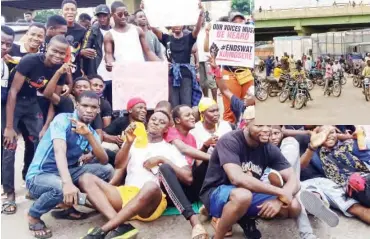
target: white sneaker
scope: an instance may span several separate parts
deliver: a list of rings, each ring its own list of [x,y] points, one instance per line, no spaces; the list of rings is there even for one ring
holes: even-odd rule
[[[303,190],[300,195],[300,198],[302,203],[308,212],[328,224],[329,226],[334,227],[338,225],[339,223],[339,216],[328,207],[325,204],[322,200],[313,193],[307,190]]]
[[[284,186],[284,182],[282,177],[278,171],[271,169],[270,173],[268,174],[268,178],[270,182],[271,185],[281,188]]]

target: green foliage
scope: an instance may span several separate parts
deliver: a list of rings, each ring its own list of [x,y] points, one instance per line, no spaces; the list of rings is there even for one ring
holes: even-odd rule
[[[60,14],[60,9],[50,9],[48,10],[39,10],[35,12],[35,14],[34,21],[44,23],[46,23],[49,16],[56,15]]]
[[[246,15],[251,15],[253,11],[254,7],[254,0],[232,0],[232,2],[231,6],[232,10],[241,12],[242,13]]]

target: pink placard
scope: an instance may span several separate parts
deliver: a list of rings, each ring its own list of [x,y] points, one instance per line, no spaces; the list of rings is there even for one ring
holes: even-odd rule
[[[126,63],[114,64],[113,69],[113,80],[112,84],[113,104],[113,110],[126,110],[128,101],[134,97],[140,97],[146,101],[148,109],[154,109],[158,102],[164,100],[168,100],[168,66],[167,62],[124,62]]]

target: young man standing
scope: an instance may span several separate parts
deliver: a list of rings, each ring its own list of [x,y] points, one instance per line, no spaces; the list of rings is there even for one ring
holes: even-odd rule
[[[55,117],[37,149],[33,160],[26,177],[26,184],[31,196],[37,199],[31,207],[28,213],[28,218],[29,228],[34,234],[35,238],[49,238],[52,234],[41,219],[41,216],[53,209],[57,204],[64,203],[69,206],[79,203],[80,191],[77,186],[80,186],[80,179],[83,174],[88,173],[94,174],[106,181],[110,180],[113,174],[113,170],[112,166],[108,164],[108,157],[104,150],[101,146],[99,137],[89,124],[95,119],[99,109],[99,97],[93,92],[89,91],[85,91],[78,97],[77,101],[76,110],[72,113],[63,113]],[[91,163],[80,165],[80,159],[86,150],[91,151],[99,163]]]
[[[271,132],[271,126],[263,125],[255,125],[253,118],[244,129],[233,131],[223,136],[218,142],[209,162],[209,165],[203,186],[200,195],[201,199],[211,216],[220,218],[216,228],[215,239],[223,239],[225,235],[234,224],[238,223],[242,228],[246,237],[256,239],[261,238],[261,234],[256,227],[254,219],[251,218],[259,217],[271,219],[278,215],[285,217],[296,217],[300,214],[301,208],[298,200],[294,197],[299,189],[299,181],[294,173],[293,169],[277,147],[268,143]],[[285,184],[282,188],[273,186],[260,181],[266,167],[278,170]]]
[[[35,150],[39,140],[39,134],[43,126],[43,118],[37,98],[37,91],[45,86],[51,78],[64,78],[64,74],[68,71],[69,65],[62,65],[65,54],[69,44],[63,36],[57,36],[50,42],[47,54],[30,54],[24,57],[16,68],[15,75],[8,93],[6,108],[6,122],[4,132],[4,148],[2,164],[3,171],[5,183],[14,197],[12,200],[15,201],[14,188],[14,169],[15,153],[17,145],[17,134],[21,133],[18,127],[18,123],[23,123],[29,135]]]
[[[9,78],[9,70],[7,65],[4,60],[4,56],[9,53],[12,47],[14,41],[15,33],[10,27],[3,25],[1,28],[1,128],[1,156],[3,156],[3,133],[6,123],[6,104],[8,92],[9,86],[8,88]],[[14,192],[14,188],[12,182],[8,185],[6,184],[6,180],[5,178],[6,174],[2,173],[1,176],[1,183],[3,186],[4,194],[7,196],[3,203],[2,209],[2,213],[7,214],[14,214],[16,211]],[[2,168],[7,165],[5,165],[4,161],[2,160],[1,168],[2,172],[5,172],[12,169],[6,168],[8,169]],[[7,202],[7,204],[4,203]]]
[[[151,51],[155,53],[157,57],[163,60],[163,55],[161,43],[159,41],[156,35],[150,30],[149,31],[148,22],[146,16],[143,10],[139,9],[141,10],[138,10],[134,13],[135,19],[136,24],[142,29],[145,34],[145,37],[148,45]]]
[[[33,20],[32,12],[25,12],[24,15],[24,19],[27,23],[31,23],[31,25],[34,21]]]
[[[145,34],[142,29],[134,25],[127,23],[129,15],[127,8],[123,3],[119,1],[112,2],[111,10],[115,24],[114,28],[109,31],[104,37],[105,57],[106,65],[106,69],[112,72],[113,62],[121,62],[125,61],[136,62],[144,62],[145,60],[144,56],[150,61],[161,61],[150,49],[147,43],[145,38]]]
[[[166,196],[162,193],[157,175],[159,165],[171,167],[175,172],[177,177],[191,181],[191,171],[184,157],[171,145],[164,141],[163,136],[168,130],[170,123],[170,116],[165,112],[157,111],[150,117],[147,130],[148,138],[148,144],[143,148],[139,148],[135,146],[135,133],[134,135],[135,123],[131,124],[125,131],[125,143],[117,155],[115,164],[116,166],[116,173],[110,184],[107,183],[93,175],[85,174],[81,179],[81,186],[87,193],[89,200],[109,221],[100,228],[96,228],[83,238],[88,239],[92,238],[96,239],[111,238],[132,238],[130,236],[137,234],[137,230],[129,224],[123,224],[129,220],[134,219],[147,222],[153,221],[160,217],[166,208],[167,204]],[[114,187],[121,182],[125,171],[127,171],[124,186]]]
[[[89,30],[91,26],[91,17],[90,15],[86,13],[81,13],[83,14],[80,14],[78,19],[78,23],[86,29]]]
[[[190,106],[197,106],[202,96],[202,92],[198,82],[197,81],[195,66],[191,64],[191,58],[193,47],[197,40],[198,35],[202,26],[204,15],[204,10],[200,1],[199,6],[200,11],[196,26],[190,34],[185,35],[183,31],[184,26],[172,26],[172,36],[164,33],[158,29],[154,28],[152,30],[166,49],[166,54],[168,62],[171,63],[169,76],[170,78],[170,86],[169,101],[173,107],[184,104]]]
[[[57,35],[66,35],[68,29],[67,28],[67,23],[65,19],[62,16],[58,15],[53,15],[48,18],[46,25],[46,34],[45,41],[41,45],[39,49],[40,54],[41,53],[45,53],[48,45],[52,37],[56,36]]]
[[[62,3],[62,14],[67,22],[68,29],[67,30],[66,37],[70,45],[71,56],[70,57],[70,62],[76,66],[72,69],[73,79],[81,76],[83,67],[82,66],[82,61],[81,56],[87,57],[92,55],[96,56],[96,53],[94,49],[86,49],[82,50],[83,41],[86,31],[87,30],[75,21],[77,14],[77,2],[74,0],[64,0]]]
[[[105,58],[104,43],[104,37],[109,31],[111,29],[110,24],[110,8],[106,5],[102,4],[97,6],[95,10],[95,15],[97,18],[97,22],[89,30],[86,34],[84,42],[83,49],[96,49],[96,56],[93,54],[86,54],[84,61],[84,70],[87,75],[94,75],[98,74],[103,78],[105,85],[104,95],[109,102],[112,103],[112,73],[107,71],[105,65],[104,56]],[[90,50],[87,51],[90,52]]]

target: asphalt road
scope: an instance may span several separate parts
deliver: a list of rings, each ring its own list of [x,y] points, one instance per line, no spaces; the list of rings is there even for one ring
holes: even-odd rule
[[[307,107],[304,107],[300,110],[290,108],[291,103],[288,99],[285,103],[280,103],[277,97],[269,97],[265,102],[256,102],[256,121],[258,124],[287,125],[317,125],[330,124],[334,125],[345,124],[353,125],[360,124],[370,124],[370,102],[367,102],[360,88],[355,88],[352,84],[352,78],[347,75],[347,82],[342,89],[342,94],[338,97],[330,96],[326,98],[323,94],[323,89],[316,84],[310,93],[314,100],[307,103]]]
[[[28,224],[26,218],[28,210],[32,202],[24,198],[26,191],[22,186],[21,173],[23,157],[23,141],[20,141],[16,157],[16,189],[18,210],[16,214],[12,215],[1,215],[1,239],[32,239],[33,237],[28,230]],[[137,238],[144,239],[191,239],[191,227],[182,216],[163,216],[156,221],[151,223],[145,223],[133,222],[133,225],[137,227],[140,231]],[[359,221],[353,218],[347,219],[340,214],[340,222],[338,226],[334,228],[330,228],[324,223],[315,218],[310,217],[311,224],[317,236],[323,239],[369,239],[370,231],[370,227]],[[104,218],[100,215],[96,215],[81,221],[73,221],[57,220],[51,217],[50,212],[42,218],[53,231],[53,238],[64,239],[70,239],[79,238],[85,235],[89,228],[104,224]],[[298,231],[295,221],[291,219],[283,220],[261,221],[257,226],[261,231],[264,238],[278,239],[298,238]],[[240,239],[244,238],[242,231],[239,226],[233,226],[234,234],[232,238],[236,239]],[[207,221],[205,225],[208,232],[213,235],[214,230]]]

